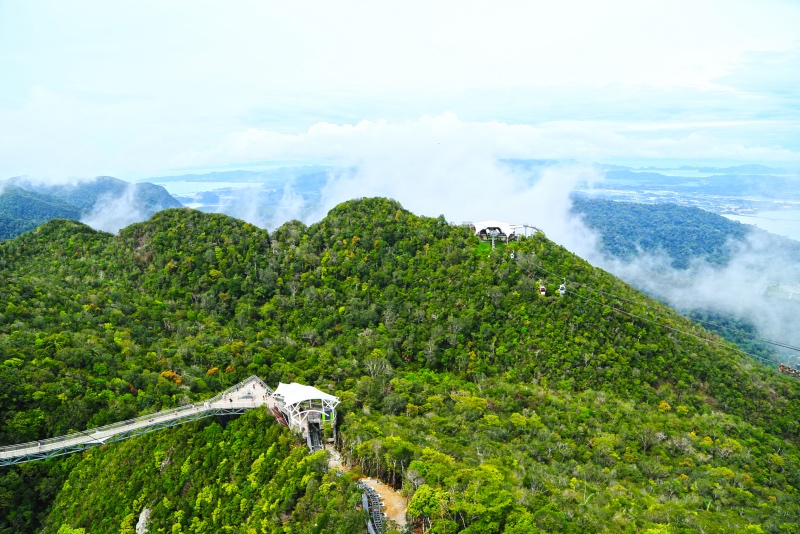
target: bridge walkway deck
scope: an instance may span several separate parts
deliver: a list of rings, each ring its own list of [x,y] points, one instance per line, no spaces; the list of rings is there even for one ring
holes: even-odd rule
[[[175,408],[96,428],[38,441],[0,447],[0,466],[10,465],[72,453],[164,428],[216,415],[229,414],[238,414],[266,404],[270,409],[276,404],[271,395],[273,391],[258,377],[252,376],[208,400]]]

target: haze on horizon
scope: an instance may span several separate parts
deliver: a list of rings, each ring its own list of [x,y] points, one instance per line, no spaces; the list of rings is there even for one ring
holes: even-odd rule
[[[429,165],[426,176],[459,171],[477,153],[489,158],[551,158],[639,165],[681,164],[726,165],[753,163],[798,168],[800,159],[800,4],[788,1],[563,2],[435,3],[414,1],[390,6],[361,1],[308,3],[176,1],[122,2],[33,0],[28,2],[0,2],[0,67],[6,81],[0,88],[0,179],[22,174],[52,180],[110,174],[128,180],[214,170],[304,163],[369,166],[378,160],[418,159]]]
[[[160,176],[312,164],[356,171],[330,173],[316,212],[310,215],[290,181],[285,184],[279,210],[269,220],[260,215],[257,196],[247,190],[232,214],[271,230],[291,218],[318,221],[332,205],[358,196],[393,197],[413,212],[456,221],[498,218],[536,224],[556,242],[678,306],[735,310],[742,302],[755,311],[762,334],[791,341],[794,312],[742,295],[739,289],[768,274],[784,282],[797,279],[797,270],[758,241],[742,244],[730,266],[719,272],[699,263],[687,272],[672,271],[662,257],[644,257],[623,266],[598,255],[597,236],[571,214],[570,190],[579,183],[604,179],[593,163],[652,166],[763,164],[800,171],[800,6],[790,1],[697,0],[524,2],[406,2],[394,5],[362,1],[287,3],[240,0],[221,2],[179,0],[102,2],[97,0],[0,2],[0,155],[0,180],[22,174],[35,180],[61,181],[107,175],[134,181]],[[100,207],[85,221],[112,232],[139,215],[123,197]],[[556,159],[571,162],[546,170],[535,183],[498,162],[505,158]],[[655,273],[678,280],[650,288]]]

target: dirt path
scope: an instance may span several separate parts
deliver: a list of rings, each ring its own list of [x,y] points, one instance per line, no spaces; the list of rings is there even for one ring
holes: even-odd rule
[[[324,447],[329,453],[328,465],[330,469],[337,469],[344,472],[348,472],[350,468],[344,464],[340,453],[330,444],[326,444]]]
[[[363,478],[360,480],[377,492],[385,504],[384,512],[388,518],[396,523],[401,529],[405,527],[406,523],[406,515],[407,503],[405,498],[397,491],[393,488],[375,479],[369,478]],[[330,469],[337,469],[343,471],[349,471],[349,467],[345,465],[339,452],[331,445],[326,445],[325,448],[330,454],[328,464]]]

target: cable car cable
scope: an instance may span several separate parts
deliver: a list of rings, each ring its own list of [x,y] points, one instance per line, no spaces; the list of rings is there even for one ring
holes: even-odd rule
[[[626,311],[611,304],[602,302],[579,294],[571,290],[567,290],[567,292],[585,300],[604,306],[609,306],[613,311],[633,317],[649,323],[657,325],[682,334],[690,336],[702,341],[730,349],[734,351],[752,358],[775,364],[781,363],[772,359],[751,354],[741,349],[734,343],[726,340],[720,341],[715,341],[690,332],[685,331],[675,327]],[[606,295],[610,295],[616,297],[615,295],[601,292],[583,284],[573,283],[576,285]],[[642,304],[618,296],[619,299],[648,308],[652,307]],[[555,275],[555,273],[541,267],[541,270]]]
[[[760,337],[748,332],[728,327],[707,321],[690,318],[686,318],[695,322],[703,324],[708,324],[747,336],[751,339],[755,340],[794,351],[800,352],[800,347],[769,339]],[[617,295],[599,290],[586,285],[575,282],[569,282],[573,285],[586,288],[599,294],[611,297],[653,310],[659,313],[663,313],[650,305],[624,298]],[[540,264],[539,268],[543,271],[556,276],[557,274],[544,268]]]
[[[733,343],[726,340],[720,341],[716,341],[702,337],[693,333],[684,331],[678,328],[646,318],[636,314],[631,313],[611,305],[580,295],[573,291],[569,290],[567,292],[585,300],[604,306],[607,306],[616,312],[624,314],[652,324],[660,326],[667,329],[693,337],[701,341],[721,346],[750,357],[755,358],[772,363],[778,363],[773,360],[761,356],[753,355],[734,346],[729,346]]]

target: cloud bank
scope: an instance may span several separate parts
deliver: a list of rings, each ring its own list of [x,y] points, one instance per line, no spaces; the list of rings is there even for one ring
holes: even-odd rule
[[[291,3],[195,1],[188,11],[184,2],[78,1],[67,6],[55,0],[0,3],[0,69],[6,82],[0,88],[0,178],[16,175],[79,176],[113,175],[128,179],[210,169],[201,167],[183,168],[177,163],[205,161],[184,155],[212,153],[224,136],[245,148],[257,138],[296,149],[297,143],[280,135],[305,131],[323,138],[327,123],[371,129],[383,119],[395,125],[451,111],[492,133],[492,123],[527,125],[528,147],[560,157],[597,160],[628,156],[718,159],[755,162],[782,161],[800,151],[798,93],[800,5],[795,2],[728,0],[723,17],[716,0],[631,0],[548,2],[505,0],[488,5],[447,0],[434,3],[416,0],[395,4],[354,0],[348,8],[317,1],[312,9]],[[643,134],[642,125],[683,129],[682,135]],[[244,163],[246,159],[212,158],[216,166]],[[337,149],[329,145],[309,154],[317,158]],[[279,150],[270,152],[283,161],[290,155]],[[502,141],[509,136],[494,130]]]
[[[103,195],[97,198],[91,211],[81,218],[81,222],[88,225],[97,230],[114,233],[131,224],[147,219],[147,215],[136,201],[135,188],[134,184],[130,184],[125,190],[124,194],[120,196],[110,195]]]
[[[714,266],[698,259],[685,270],[672,268],[670,258],[657,255],[643,255],[632,261],[622,261],[603,257],[596,248],[586,243],[580,244],[576,252],[588,260],[638,288],[665,301],[672,307],[679,310],[705,309],[741,318],[755,325],[761,337],[800,346],[800,331],[796,327],[796,318],[800,310],[800,301],[764,295],[767,287],[774,284],[800,286],[800,265],[797,261],[798,249],[797,243],[755,229],[744,241],[730,244],[734,251],[728,265],[724,267]]]
[[[358,166],[378,155],[395,160],[418,155],[445,160],[476,152],[502,158],[570,159],[588,161],[623,159],[700,161],[757,162],[800,162],[800,154],[791,149],[772,144],[765,147],[748,140],[742,131],[756,127],[753,121],[667,122],[555,121],[533,125],[493,121],[465,121],[453,113],[448,112],[433,116],[423,116],[417,120],[393,122],[364,120],[354,124],[316,123],[302,133],[290,134],[264,129],[248,129],[229,134],[215,147],[207,150],[184,152],[170,161],[170,166],[196,168],[220,166],[235,161],[243,164],[274,160],[327,162]]]

